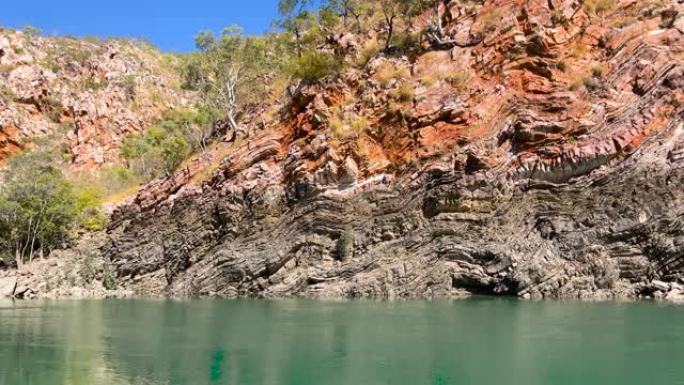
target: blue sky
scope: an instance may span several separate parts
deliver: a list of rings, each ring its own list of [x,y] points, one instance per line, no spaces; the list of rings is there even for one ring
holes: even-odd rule
[[[277,17],[277,0],[31,0],[4,0],[0,12],[0,26],[18,28],[28,25],[38,27],[47,35],[62,35],[112,37],[141,37],[146,38],[163,50],[177,52],[194,50],[193,36],[201,30],[211,29],[217,32],[227,25],[240,24],[247,34],[260,34],[271,28],[271,21]]]

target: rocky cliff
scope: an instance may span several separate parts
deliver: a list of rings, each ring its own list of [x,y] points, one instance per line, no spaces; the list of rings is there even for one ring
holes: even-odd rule
[[[174,107],[189,105],[193,96],[180,90],[180,76],[174,68],[178,58],[163,54],[145,43],[122,40],[79,39],[66,37],[41,37],[34,33],[6,29],[0,31],[0,161],[30,146],[37,139],[52,136],[65,145],[71,163],[78,168],[92,168],[118,160],[120,144],[124,137],[139,133],[161,116],[162,112]]]
[[[245,121],[248,138],[220,144],[210,155],[219,166],[209,167],[199,158],[171,178],[153,182],[116,211],[99,247],[105,262],[114,266],[120,286],[142,295],[441,297],[475,293],[541,298],[681,297],[684,274],[684,69],[683,60],[684,6],[678,1],[618,1],[602,3],[570,0],[443,1],[437,22],[427,14],[420,27],[429,32],[411,49],[380,53],[320,83],[293,85],[290,100],[275,114]],[[372,34],[334,36],[323,49],[343,52],[348,62],[359,63],[368,50],[364,42],[374,39]]]

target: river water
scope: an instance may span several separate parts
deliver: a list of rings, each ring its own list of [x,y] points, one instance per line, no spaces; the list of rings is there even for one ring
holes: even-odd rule
[[[478,384],[622,384],[684,384],[684,307],[652,303],[523,302],[514,300],[481,298],[455,301],[373,302],[369,301],[249,300],[146,301],[133,300],[33,302],[0,302],[0,385],[118,385],[289,384],[344,385],[401,384],[413,385]]]

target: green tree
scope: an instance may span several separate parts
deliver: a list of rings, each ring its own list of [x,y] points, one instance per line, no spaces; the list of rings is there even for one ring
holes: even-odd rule
[[[121,151],[121,155],[127,162],[130,169],[135,175],[147,180],[158,177],[171,175],[193,152],[205,151],[212,132],[212,124],[216,117],[216,112],[210,107],[200,107],[198,111],[180,110],[171,110],[166,112],[163,119],[140,136],[133,136],[125,139]]]
[[[329,7],[337,11],[342,17],[344,27],[346,28],[348,24],[348,20],[353,17],[356,24],[357,33],[363,33],[361,21],[361,16],[367,9],[369,5],[365,0],[329,0]]]
[[[314,82],[334,73],[338,72],[341,67],[341,62],[338,58],[331,54],[323,52],[312,51],[310,52],[306,52],[303,56],[296,59],[292,62],[291,72],[294,77],[301,79],[307,82]]]
[[[303,53],[303,40],[306,33],[317,25],[317,21],[314,14],[306,8],[315,2],[311,0],[280,0],[278,6],[280,14],[282,18],[278,23],[281,28],[294,35],[295,43],[295,49],[297,57],[301,57]]]
[[[381,0],[380,5],[381,11],[384,19],[386,31],[386,35],[385,50],[391,48],[393,39],[395,33],[397,21],[399,19],[403,20],[408,27],[412,23],[414,18],[429,8],[433,4],[435,0]]]
[[[3,183],[0,189],[0,249],[4,255],[3,258],[14,258],[18,266],[33,259],[36,254],[44,255],[67,241],[69,233],[78,216],[77,200],[72,187],[63,176],[52,156],[41,152],[30,152],[10,159],[2,175]]]

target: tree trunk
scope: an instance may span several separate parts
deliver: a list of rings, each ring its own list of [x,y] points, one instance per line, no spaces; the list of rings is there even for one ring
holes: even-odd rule
[[[295,29],[296,50],[297,52],[298,58],[301,58],[302,56],[301,43],[301,32],[298,27],[297,29]]]
[[[23,264],[23,261],[21,253],[20,247],[18,244],[15,249],[15,261],[18,270],[22,268]]]
[[[394,17],[390,17],[392,18],[387,18],[388,32],[387,38],[385,46],[385,50],[389,50],[393,36],[394,30]]]

